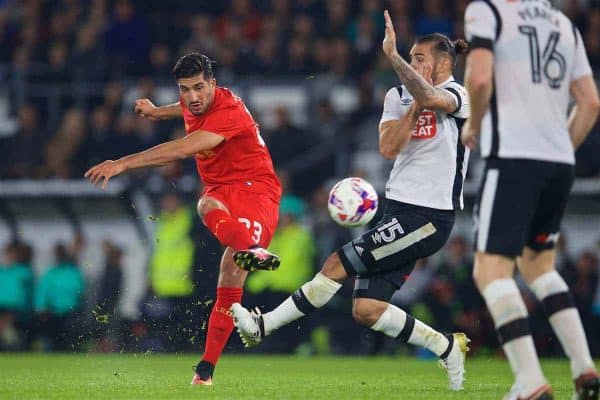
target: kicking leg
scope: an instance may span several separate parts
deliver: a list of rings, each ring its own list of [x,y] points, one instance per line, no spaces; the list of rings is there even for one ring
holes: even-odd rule
[[[260,343],[264,337],[269,335],[274,331],[302,317],[327,304],[339,289],[343,281],[348,277],[342,265],[338,255],[334,252],[326,261],[322,269],[312,280],[306,283],[272,311],[265,314],[248,311],[239,304],[234,304],[231,309],[235,324],[242,339],[247,347]]]
[[[241,268],[248,271],[263,270],[274,270],[278,268],[280,264],[279,257],[260,247],[253,238],[249,229],[252,228],[245,223],[232,217],[226,206],[220,201],[211,197],[203,197],[198,204],[198,212],[207,227],[218,239],[222,245],[233,248],[235,251],[232,255],[236,264]],[[249,224],[248,220],[244,221]]]

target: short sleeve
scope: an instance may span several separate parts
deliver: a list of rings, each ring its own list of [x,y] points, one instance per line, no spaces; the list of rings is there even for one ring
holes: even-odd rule
[[[489,1],[473,1],[466,7],[464,22],[465,36],[470,45],[470,49],[481,48],[487,48],[493,51],[493,45],[498,38],[500,23],[495,7]]]
[[[592,70],[586,53],[585,46],[580,33],[578,29],[575,29],[576,41],[575,49],[574,60],[571,76],[571,82],[587,75],[592,75]]]
[[[227,140],[231,139],[243,130],[242,128],[245,123],[244,117],[241,113],[239,107],[228,107],[223,109],[215,110],[207,115],[201,129],[222,136]]]
[[[401,97],[398,89],[395,87],[389,90],[386,94],[384,101],[382,116],[379,124],[392,120],[397,120],[401,118],[404,114],[401,108]]]
[[[448,91],[455,97],[456,107],[456,111],[449,114],[457,118],[466,119],[470,116],[470,104],[467,91],[463,86],[456,82],[450,82],[442,88]]]

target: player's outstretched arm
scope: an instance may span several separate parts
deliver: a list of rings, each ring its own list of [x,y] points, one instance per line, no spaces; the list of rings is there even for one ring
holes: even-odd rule
[[[600,109],[600,101],[597,88],[594,80],[590,74],[579,78],[572,82],[570,86],[570,92],[575,101],[576,105],[572,110],[569,116],[568,125],[570,136],[575,150],[585,141],[587,136],[596,122]]]
[[[493,52],[484,48],[476,48],[469,53],[466,63],[465,76],[465,84],[470,100],[470,116],[463,128],[462,135],[462,140],[464,144],[472,149],[476,146],[478,136],[480,132],[482,120],[489,105],[493,88]]]
[[[180,105],[178,102],[167,105],[157,107],[148,99],[137,99],[135,106],[135,112],[140,116],[148,118],[152,120],[161,120],[178,118],[182,118],[183,116]]]
[[[418,118],[423,109],[418,103],[413,102],[406,113],[399,119],[386,121],[380,124],[379,129],[379,150],[383,157],[389,160],[394,160],[398,154],[410,140]]]
[[[455,112],[457,107],[456,102],[456,98],[450,92],[435,87],[422,76],[405,61],[399,54],[397,50],[395,33],[392,21],[387,10],[384,11],[385,24],[385,36],[383,42],[383,50],[390,61],[394,70],[399,78],[416,101],[420,103],[425,108],[434,111],[439,111],[449,113]]]
[[[212,149],[221,143],[225,138],[212,132],[202,131],[196,131],[182,138],[163,143],[141,152],[132,154],[116,160],[108,160],[89,169],[84,176],[89,179],[92,184],[96,185],[102,182],[102,188],[105,188],[109,180],[113,177],[129,170],[134,169],[152,166],[159,166],[167,164],[173,161],[190,157],[200,152]]]

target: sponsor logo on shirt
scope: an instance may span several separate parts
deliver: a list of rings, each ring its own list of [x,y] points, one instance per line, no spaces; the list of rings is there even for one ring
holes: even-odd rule
[[[201,160],[205,160],[211,158],[213,158],[216,154],[214,151],[210,150],[204,150],[206,151],[202,151],[196,154],[196,158],[200,159]]]
[[[412,139],[430,139],[436,136],[437,130],[437,123],[436,114],[431,111],[423,111],[418,118],[416,123],[415,128],[412,133]]]

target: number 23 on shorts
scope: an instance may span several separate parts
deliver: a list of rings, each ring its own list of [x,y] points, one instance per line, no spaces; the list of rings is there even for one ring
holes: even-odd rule
[[[247,229],[251,231],[253,241],[258,244],[260,241],[263,230],[261,223],[257,221],[250,221],[249,219],[245,218],[238,218],[238,221],[244,224],[247,228]]]

